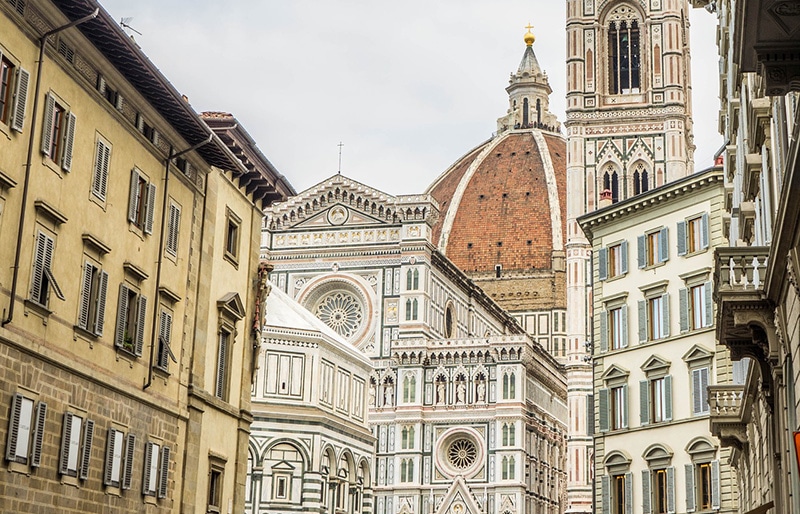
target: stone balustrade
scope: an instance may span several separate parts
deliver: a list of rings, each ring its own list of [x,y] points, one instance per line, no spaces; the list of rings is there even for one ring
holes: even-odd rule
[[[750,292],[762,290],[768,262],[769,247],[757,246],[749,247],[721,247],[716,249],[716,259],[715,280],[717,293],[746,291]]]

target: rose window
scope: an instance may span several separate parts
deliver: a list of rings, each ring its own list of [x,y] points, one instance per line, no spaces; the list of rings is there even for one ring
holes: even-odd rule
[[[477,458],[477,449],[475,445],[471,440],[462,438],[456,440],[451,443],[447,451],[447,455],[449,462],[455,469],[462,470],[469,468],[474,464]]]
[[[350,338],[357,332],[363,320],[363,310],[361,304],[354,296],[347,292],[339,291],[335,291],[322,298],[317,305],[315,315],[340,335],[345,338]]]

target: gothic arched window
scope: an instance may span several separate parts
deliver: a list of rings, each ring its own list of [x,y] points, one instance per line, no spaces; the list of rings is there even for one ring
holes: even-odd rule
[[[522,121],[523,127],[527,127],[529,123],[529,103],[527,98],[523,98],[523,119]]]
[[[611,198],[613,204],[619,201],[619,180],[617,171],[610,165],[603,174],[603,193],[607,191],[611,193]]]
[[[649,191],[649,178],[648,173],[646,169],[642,163],[638,163],[633,174],[634,190],[634,195],[635,195]]]
[[[403,401],[406,403],[411,403],[415,402],[416,378],[412,375],[406,375],[404,379],[403,388]]]
[[[609,23],[608,32],[609,85],[609,94],[628,94],[640,92],[640,65],[641,61],[640,50],[640,34],[638,21],[631,19],[614,19]]]

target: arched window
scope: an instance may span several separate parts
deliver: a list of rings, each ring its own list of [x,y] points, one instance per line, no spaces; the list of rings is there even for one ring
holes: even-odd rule
[[[415,402],[416,380],[415,376],[411,375],[412,376],[406,375],[403,382],[403,401],[406,403],[411,403]]]
[[[514,446],[515,444],[515,426],[513,423],[509,423],[511,424],[508,424],[508,445],[510,446]]]
[[[406,289],[410,291],[411,290],[415,290],[419,289],[419,269],[408,269],[406,276]]]
[[[618,175],[615,170],[611,175],[611,185],[612,203],[615,203],[619,201],[619,184]]]
[[[405,320],[408,321],[412,319],[412,304],[411,299],[407,299],[406,303],[405,316]]]
[[[502,480],[513,480],[515,477],[515,460],[513,456],[504,456],[502,460]]]
[[[415,441],[415,430],[413,425],[406,425],[402,427],[401,436],[401,449],[413,449]]]
[[[400,482],[405,483],[413,481],[413,477],[414,465],[413,459],[401,459],[400,472]]]
[[[502,427],[502,445],[507,447],[508,443],[508,424],[504,423]]]
[[[644,165],[644,164],[640,162],[636,166],[633,174],[634,190],[634,195],[637,195],[646,192],[650,189],[649,184],[649,178],[647,170]]]
[[[419,270],[414,268],[413,273],[413,289],[415,290],[419,289]]]
[[[413,299],[412,304],[412,319],[417,321],[418,317],[418,301],[417,299]]]
[[[537,120],[537,126],[541,125],[541,100],[537,98],[536,102]]]
[[[628,19],[614,19],[609,23],[608,34],[609,82],[609,94],[628,94],[640,92],[640,34],[638,21],[627,16]],[[625,10],[631,9],[624,6]]]
[[[529,123],[529,103],[527,98],[523,98],[523,119],[522,121],[523,127],[527,127]]]
[[[512,372],[506,372],[503,376],[503,399],[515,399],[515,374]]]
[[[412,290],[412,276],[413,278],[412,270],[408,269],[407,272],[406,277],[407,281],[406,288],[408,290]]]

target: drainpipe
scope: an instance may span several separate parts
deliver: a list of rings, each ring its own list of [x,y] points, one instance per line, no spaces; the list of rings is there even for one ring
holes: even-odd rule
[[[4,326],[11,322],[13,317],[18,279],[19,266],[27,202],[32,161],[33,146],[39,99],[40,80],[44,56],[44,50],[47,38],[54,34],[96,18],[100,12],[98,7],[92,13],[79,19],[44,33],[39,40],[39,54],[34,91],[34,98],[32,110],[24,180],[22,193],[21,210],[19,219],[17,239],[10,294],[10,302],[6,317],[4,310],[4,318],[0,324],[0,326]]]
[[[171,146],[169,154],[165,162],[164,197],[162,203],[162,212],[160,229],[157,269],[155,280],[156,286],[155,300],[153,303],[153,320],[151,330],[151,339],[149,361],[148,376],[142,390],[145,390],[152,384],[153,370],[158,317],[159,311],[159,294],[160,280],[162,268],[164,246],[166,211],[168,204],[168,190],[170,171],[170,165],[173,160],[187,153],[195,150],[211,142],[214,135],[212,131],[207,138],[189,148],[175,154]]]

